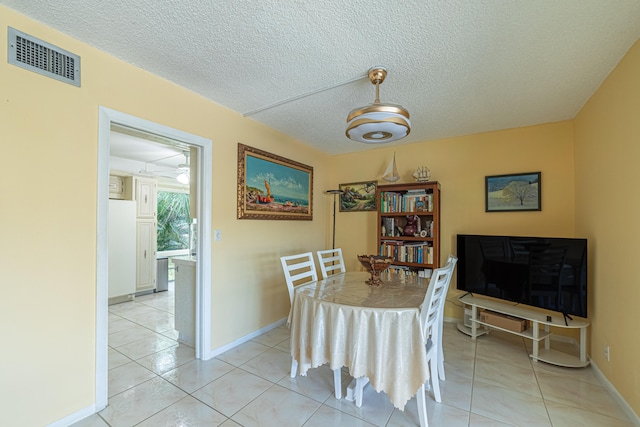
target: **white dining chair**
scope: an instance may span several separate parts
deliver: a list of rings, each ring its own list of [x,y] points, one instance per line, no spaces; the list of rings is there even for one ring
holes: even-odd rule
[[[449,285],[457,259],[454,255],[450,255],[445,266],[441,268],[435,269],[432,273],[425,298],[420,308],[420,321],[423,332],[427,349],[427,360],[429,367],[431,385],[434,391],[434,398],[437,402],[441,402],[441,397],[439,385],[439,371],[440,367],[439,363],[439,359],[442,354],[441,348],[442,344],[442,329],[444,306]],[[355,403],[357,407],[361,407],[362,403],[363,390],[369,380],[365,377],[356,378],[355,391]],[[424,400],[424,384],[418,392],[418,398],[421,392]],[[426,411],[425,414],[425,423],[426,421]],[[442,370],[444,374],[444,368]]]
[[[294,291],[294,287],[310,282],[319,280],[315,266],[312,252],[298,254],[286,256],[280,258],[289,294],[291,304],[293,303]]]
[[[341,248],[332,249],[317,251],[317,256],[323,278],[328,278],[330,275],[347,272],[346,271]]]
[[[445,268],[448,268],[449,274],[445,285],[444,292],[445,297],[441,301],[441,305],[439,309],[439,314],[441,318],[438,323],[439,327],[438,336],[439,340],[438,347],[439,352],[438,357],[438,378],[443,381],[445,380],[444,361],[444,355],[442,341],[443,333],[444,311],[446,300],[452,277],[458,258],[451,254],[449,254]],[[450,267],[449,264],[453,264]]]
[[[445,267],[439,268],[433,271],[424,301],[420,308],[420,320],[426,346],[427,358],[430,374],[429,382],[433,391],[435,402],[441,402],[441,398],[438,374],[438,360],[440,337],[439,338],[440,330],[439,324],[443,321],[439,313],[442,300],[446,299],[446,290],[447,282],[453,269],[453,263],[448,263]],[[429,384],[423,384],[418,390],[417,395],[417,399],[419,418],[421,427],[427,427],[428,423],[425,396],[425,387]]]
[[[291,312],[293,305],[293,301],[295,294],[295,287],[300,286],[313,281],[318,281],[318,278],[315,266],[312,252],[298,254],[286,256],[280,258],[289,294],[290,302],[290,310],[288,320],[291,321]],[[333,370],[334,376],[334,388],[336,399],[342,398],[341,368]],[[298,362],[292,357],[290,377],[295,379],[298,369]]]
[[[288,323],[291,319],[291,310],[293,306],[293,300],[295,293],[294,287],[313,281],[317,281],[318,277],[313,259],[313,254],[310,252],[280,257],[290,300],[290,309],[288,317]],[[294,379],[297,373],[298,365],[296,360],[292,358],[291,370],[290,375]]]

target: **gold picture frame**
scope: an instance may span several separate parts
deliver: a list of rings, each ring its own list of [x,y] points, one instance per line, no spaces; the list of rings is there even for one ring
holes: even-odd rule
[[[238,143],[237,214],[238,219],[287,220],[312,220],[313,182],[313,167],[252,147]]]

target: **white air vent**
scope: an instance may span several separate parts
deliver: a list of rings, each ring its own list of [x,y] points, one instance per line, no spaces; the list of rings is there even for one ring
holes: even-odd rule
[[[8,62],[12,64],[35,72],[79,87],[80,85],[80,57],[65,50],[9,27],[8,30]]]

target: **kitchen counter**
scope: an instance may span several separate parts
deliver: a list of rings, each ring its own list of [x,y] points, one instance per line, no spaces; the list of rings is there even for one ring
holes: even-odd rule
[[[195,319],[196,297],[196,256],[184,256],[170,257],[175,266],[175,328],[178,332],[178,341],[192,347],[195,347]]]
[[[182,255],[180,256],[171,256],[170,258],[173,262],[175,264],[181,264],[195,266],[195,265],[197,261],[197,256],[187,255]]]

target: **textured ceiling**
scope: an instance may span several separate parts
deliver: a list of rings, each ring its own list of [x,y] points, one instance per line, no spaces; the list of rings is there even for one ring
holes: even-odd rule
[[[353,109],[373,102],[376,88],[365,77],[370,66],[383,65],[390,73],[380,88],[380,101],[400,104],[409,110],[413,127],[410,136],[393,145],[563,120],[572,119],[640,35],[640,0],[487,0],[483,1],[377,0],[326,0],[322,1],[282,0],[252,1],[172,0],[0,0],[4,5],[240,113],[246,114],[287,100],[291,101],[248,116],[333,155],[378,147],[350,141],[344,135],[346,115]]]

